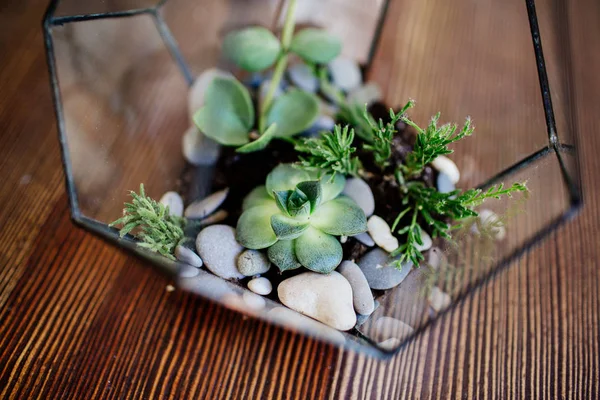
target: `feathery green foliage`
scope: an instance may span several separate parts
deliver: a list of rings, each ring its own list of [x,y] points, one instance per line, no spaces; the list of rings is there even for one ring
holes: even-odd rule
[[[169,208],[158,202],[146,196],[143,184],[140,184],[140,194],[130,191],[130,194],[133,199],[131,203],[125,203],[125,207],[123,211],[124,216],[108,225],[111,226],[122,225],[119,234],[122,237],[136,229],[140,231],[134,235],[140,240],[139,246],[161,254],[170,259],[175,260],[173,254],[176,247],[184,238],[185,219],[180,217],[170,215]]]
[[[389,164],[389,160],[392,153],[392,140],[396,132],[396,124],[401,118],[405,117],[405,112],[410,108],[414,106],[414,101],[410,100],[400,111],[399,113],[394,113],[393,109],[389,109],[390,121],[385,125],[381,119],[377,125],[365,107],[363,118],[369,125],[371,127],[373,140],[372,143],[368,143],[363,146],[364,149],[372,152],[374,157],[375,163],[382,169],[386,168]]]
[[[335,125],[333,132],[322,132],[319,138],[307,138],[296,143],[295,150],[300,153],[304,153],[307,155],[299,155],[300,162],[297,165],[306,170],[330,172],[333,176],[337,173],[344,175],[349,175],[358,176],[359,171],[362,167],[360,160],[355,156],[351,155],[357,150],[352,145],[354,138],[354,130],[346,126],[342,128],[340,125]]]

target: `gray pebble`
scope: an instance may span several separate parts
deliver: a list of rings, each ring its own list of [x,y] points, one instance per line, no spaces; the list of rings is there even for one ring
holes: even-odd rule
[[[297,64],[293,65],[288,69],[288,73],[289,79],[292,83],[300,89],[309,92],[313,93],[317,91],[319,84],[317,77],[313,73],[310,67],[302,62]]]
[[[181,264],[179,270],[178,269],[178,274],[180,278],[191,278],[197,276],[200,272],[201,271],[197,268],[189,265]]]
[[[366,104],[371,104],[382,100],[382,94],[380,89],[378,85],[374,82],[370,82],[353,90],[348,94],[347,99],[348,103],[358,104],[362,106]]]
[[[160,203],[169,208],[169,215],[174,216],[181,217],[183,214],[183,209],[184,207],[183,200],[178,193],[173,191],[169,191],[164,194],[159,201]]]
[[[260,295],[267,295],[271,293],[273,288],[271,282],[267,278],[262,277],[253,279],[248,282],[248,288],[253,292]]]
[[[374,311],[374,300],[368,283],[361,269],[353,261],[343,261],[338,268],[337,271],[343,275],[348,281],[352,287],[353,303],[355,311],[359,314],[368,315]]]
[[[253,276],[263,274],[269,270],[271,265],[267,255],[257,250],[248,249],[243,252],[238,258],[237,263],[237,267],[239,272],[246,276]]]
[[[332,131],[334,128],[335,122],[333,118],[329,116],[325,115],[320,115],[315,121],[311,127],[306,132],[311,136],[318,136],[321,132],[326,131]]]
[[[392,288],[400,284],[407,276],[412,268],[412,262],[406,262],[401,270],[399,270],[392,266],[387,265],[393,260],[387,252],[379,248],[375,248],[363,256],[357,263],[372,289],[383,290]]]
[[[362,83],[362,76],[359,65],[355,61],[348,58],[338,57],[329,64],[329,70],[334,84],[344,91],[351,91],[359,87]]]
[[[184,133],[182,140],[182,151],[185,159],[191,164],[196,166],[205,165],[214,165],[219,157],[219,144],[199,131],[196,126],[192,126]]]
[[[374,247],[375,243],[371,237],[367,232],[364,232],[357,235],[354,235],[353,238],[354,238],[363,244],[369,247]]]
[[[227,188],[220,191],[216,192],[201,200],[194,202],[187,207],[184,212],[185,217],[192,219],[200,219],[204,218],[215,211],[224,201],[228,195],[229,189]]]
[[[363,180],[359,178],[349,178],[346,182],[343,193],[355,201],[361,208],[364,212],[367,217],[371,216],[373,214],[375,207],[375,203],[373,194],[368,184]]]
[[[184,246],[180,245],[175,248],[175,257],[180,261],[189,265],[199,268],[203,265],[202,259],[192,250]]]
[[[258,94],[260,103],[261,105],[268,92],[270,87],[271,81],[270,79],[267,79],[261,83]],[[275,89],[275,91],[273,95],[273,99],[274,99],[282,95],[284,92],[281,86],[280,86]]]
[[[455,184],[453,183],[451,179],[447,174],[439,172],[437,180],[437,188],[440,193],[448,193],[453,191],[456,190]]]
[[[226,225],[211,225],[202,230],[198,235],[196,241],[196,248],[205,265],[212,273],[225,279],[240,279],[245,277],[237,270],[237,259],[244,249],[235,239],[235,229]]]

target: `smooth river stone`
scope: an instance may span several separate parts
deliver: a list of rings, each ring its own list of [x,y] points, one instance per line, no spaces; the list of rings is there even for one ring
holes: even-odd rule
[[[343,57],[338,57],[329,63],[328,67],[332,78],[333,84],[345,91],[349,92],[359,87],[362,83],[362,74],[359,65],[353,60]]]
[[[184,205],[183,200],[178,193],[173,191],[169,191],[164,194],[159,201],[160,203],[169,208],[169,214],[172,216],[182,217],[183,213]]]
[[[387,252],[379,248],[375,248],[363,256],[357,263],[366,278],[371,289],[382,290],[390,289],[400,284],[407,276],[412,268],[412,262],[409,261],[404,264],[401,271],[388,264],[393,260]]]
[[[199,268],[203,265],[202,259],[192,250],[184,246],[180,245],[175,248],[175,257],[180,261],[189,265]]]
[[[257,250],[248,249],[243,252],[239,257],[237,261],[237,265],[239,272],[246,276],[253,276],[263,274],[269,270],[271,265],[267,255]]]
[[[397,239],[391,232],[391,230],[387,222],[380,217],[375,215],[373,215],[368,219],[367,224],[367,229],[369,234],[376,244],[387,252],[391,252],[395,250],[399,247],[399,243]]]
[[[455,190],[456,189],[455,185],[447,174],[440,172],[438,175],[436,183],[437,188],[440,193],[449,193]]]
[[[352,287],[353,301],[355,311],[359,314],[364,315],[370,315],[374,310],[374,299],[367,280],[362,271],[353,261],[343,261],[337,270],[340,273],[346,278]]]
[[[364,232],[353,236],[351,236],[363,244],[369,247],[374,247],[375,243],[371,237],[367,232]]]
[[[321,274],[313,272],[306,272],[285,280],[277,288],[278,296],[281,302],[291,309],[315,319],[338,330],[345,331],[353,328],[356,323],[356,316],[353,306],[352,286],[339,272],[334,271],[329,274]]]
[[[363,211],[367,217],[371,216],[373,214],[375,207],[375,203],[373,194],[368,184],[363,180],[359,178],[351,178],[346,181],[343,193],[355,201]]]
[[[260,295],[269,295],[272,291],[272,284],[267,278],[261,277],[253,279],[248,282],[248,288],[253,292]]]
[[[195,125],[193,125],[184,133],[182,140],[182,151],[185,159],[191,164],[196,166],[205,165],[211,165],[215,164],[219,156],[219,144],[215,141],[201,133]]]
[[[205,265],[212,273],[225,279],[240,279],[246,277],[237,270],[237,259],[244,249],[235,239],[235,229],[226,225],[213,225],[205,228],[198,235],[196,241],[196,248]]]
[[[290,67],[287,72],[290,80],[293,84],[304,91],[311,92],[313,93],[317,91],[319,84],[317,77],[313,73],[310,67],[303,63],[299,63]]]
[[[229,189],[227,188],[220,191],[214,193],[201,200],[196,201],[189,205],[185,210],[184,214],[186,218],[195,219],[200,219],[204,218],[214,212],[224,201],[228,195]]]
[[[448,176],[449,180],[454,184],[458,183],[460,176],[460,172],[458,168],[454,162],[450,158],[443,156],[439,156],[431,163],[433,167],[441,173],[443,173]]]

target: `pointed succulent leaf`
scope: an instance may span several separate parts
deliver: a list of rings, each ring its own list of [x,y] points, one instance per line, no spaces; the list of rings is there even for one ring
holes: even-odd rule
[[[310,204],[311,209],[311,213],[315,211],[319,205],[321,201],[322,194],[322,190],[321,185],[319,181],[306,181],[298,184],[297,187],[300,190],[306,195]]]
[[[321,184],[323,193],[322,198],[322,203],[324,203],[337,197],[338,197],[345,187],[346,179],[342,174],[337,173],[333,176],[333,180],[331,174],[324,175],[321,179]]]
[[[276,128],[277,125],[275,123],[271,125],[267,129],[259,138],[236,149],[236,152],[241,153],[248,153],[263,150],[270,142],[273,139]]]
[[[276,235],[279,240],[285,240],[294,239],[301,235],[309,226],[308,220],[304,218],[301,219],[289,217],[279,213],[272,216],[271,219],[271,225]]]
[[[293,192],[292,190],[284,190],[280,191],[274,191],[273,193],[277,207],[279,208],[279,210],[285,214],[289,215],[288,210],[288,201]]]
[[[248,136],[248,130],[238,116],[234,113],[227,109],[211,110],[207,105],[196,112],[193,118],[195,124],[201,132],[221,144],[231,146],[236,146],[243,145],[249,141]]]
[[[310,202],[307,200],[306,202],[302,203],[298,206],[294,205],[290,207],[290,203],[288,201],[288,212],[291,217],[298,218],[305,218],[309,216],[310,216],[311,210],[310,206]]]
[[[329,234],[338,236],[342,235],[347,236],[351,236],[367,231],[367,225],[366,217],[362,209],[351,199],[345,196],[341,196],[337,198],[321,205],[311,217],[311,225]]]
[[[307,201],[308,203],[308,196],[301,190],[297,187],[292,191],[292,192],[288,200],[287,206],[288,210],[301,208]]]
[[[238,116],[248,132],[254,124],[254,107],[248,89],[236,79],[232,77],[228,77],[216,76],[209,84],[206,91],[206,104],[213,113],[219,110],[225,110]]]
[[[292,164],[280,164],[271,171],[267,177],[266,182],[266,188],[268,193],[273,197],[273,191],[289,190],[293,190],[299,182],[310,180],[310,175],[305,171],[292,167]]]
[[[324,30],[313,28],[306,28],[297,33],[292,39],[291,50],[302,58],[307,62],[324,64],[329,62],[339,55],[341,51],[341,41],[336,37]]]
[[[302,235],[295,240],[295,254],[301,264],[307,268],[313,271],[326,274],[334,270],[340,263],[342,259],[343,253],[341,245],[336,238],[313,227],[309,227]]]
[[[273,202],[273,198],[268,194],[264,185],[263,186],[259,186],[255,188],[247,195],[243,201],[242,209],[244,211],[249,208],[258,206],[263,205],[271,205]]]
[[[314,94],[295,89],[291,89],[283,95],[278,97],[268,111],[267,120],[268,124],[276,123],[278,127],[275,133],[275,137],[290,137],[303,131],[309,128],[318,116],[319,110],[319,102]]]
[[[280,53],[281,47],[279,40],[268,29],[261,27],[251,27],[228,34],[223,41],[223,50],[226,56],[243,69],[254,72],[268,68],[274,63]]]
[[[279,211],[275,204],[259,206],[250,208],[243,212],[238,221],[236,231],[236,240],[243,246],[250,249],[259,249],[266,248],[274,244],[278,240],[271,226],[271,216]]]
[[[268,257],[270,261],[278,267],[282,272],[288,270],[292,270],[301,267],[301,265],[297,258],[296,258],[294,249],[295,247],[295,240],[280,240],[269,248],[267,252]]]

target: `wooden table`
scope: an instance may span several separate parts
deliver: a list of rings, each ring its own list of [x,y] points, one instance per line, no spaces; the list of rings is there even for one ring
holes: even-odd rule
[[[343,351],[249,318],[183,292],[164,290],[169,282],[142,262],[78,228],[70,222],[45,63],[40,22],[46,1],[31,0],[0,5],[0,398],[347,398],[597,398],[600,394],[600,184],[598,97],[600,90],[600,2],[581,0],[576,4],[548,3],[568,12],[575,77],[572,90],[580,140],[585,207],[578,218],[561,229],[490,284],[477,291],[389,362],[382,362],[351,352]],[[405,21],[386,28],[380,57],[391,57],[392,62],[372,71],[375,79],[389,79],[391,88],[400,83],[403,75],[395,70],[390,50],[414,27]],[[429,9],[434,21],[452,10]]]

